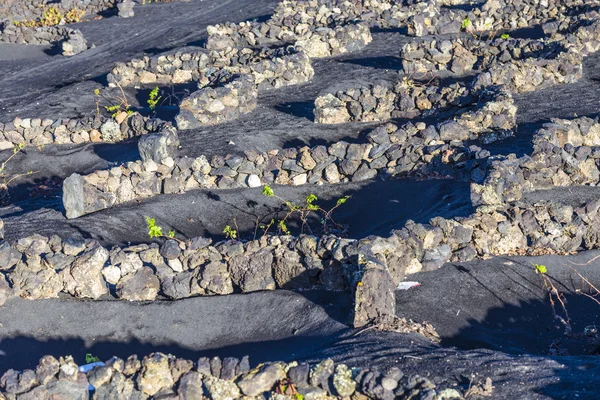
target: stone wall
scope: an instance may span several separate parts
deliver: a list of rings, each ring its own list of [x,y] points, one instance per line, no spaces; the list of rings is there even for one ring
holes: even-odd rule
[[[423,39],[405,44],[402,48],[399,55],[402,60],[403,69],[405,73],[424,73],[447,70],[460,74],[474,70],[485,70],[493,66],[514,63],[530,58],[537,58],[552,59],[566,49],[560,42],[528,39],[498,38],[491,40],[481,40],[468,36],[462,36],[457,38],[445,39]]]
[[[259,89],[276,88],[305,82],[311,79],[314,75],[310,60],[304,52],[298,51],[292,46],[273,49],[228,48],[224,50],[205,52],[179,52],[151,57],[146,56],[141,59],[135,59],[127,63],[118,63],[108,75],[109,86],[128,86],[142,84],[179,84],[197,80],[202,87],[208,85],[212,76],[220,72],[252,75]]]
[[[600,180],[600,123],[593,119],[584,117],[571,120],[554,119],[535,134],[533,141],[533,154],[517,158],[514,154],[490,160],[490,173],[482,185],[472,184],[472,202],[477,205],[500,205],[510,201],[520,200],[525,192],[560,186],[597,185]]]
[[[30,299],[56,298],[61,292],[83,299],[98,299],[111,296],[128,301],[151,301],[163,296],[169,299],[178,299],[201,295],[207,296],[280,289],[318,289],[332,291],[346,291],[355,294],[354,310],[349,310],[349,320],[356,326],[363,326],[381,317],[395,315],[394,288],[403,279],[406,265],[396,263],[387,269],[385,252],[393,249],[385,239],[353,241],[331,236],[266,236],[250,241],[224,241],[212,244],[210,239],[196,238],[185,242],[168,239],[161,244],[142,244],[123,248],[115,247],[109,250],[93,240],[50,238],[35,234],[18,240],[14,243],[0,242],[0,298],[3,302],[14,296]]]
[[[68,218],[74,218],[132,200],[164,194],[180,193],[200,188],[254,187],[272,183],[293,185],[347,182],[356,182],[378,177],[405,176],[411,174],[422,174],[427,171],[460,169],[468,180],[480,162],[470,162],[465,170],[464,163],[470,159],[482,159],[485,153],[476,147],[467,148],[464,142],[479,138],[489,142],[511,135],[516,109],[510,96],[500,93],[495,99],[454,119],[433,125],[407,123],[401,127],[391,124],[377,128],[367,135],[367,143],[351,144],[341,141],[328,146],[304,147],[300,149],[292,148],[261,153],[250,151],[244,156],[213,156],[210,161],[205,157],[150,159],[142,160],[83,176],[75,174],[65,180],[63,188],[63,202]]]
[[[467,107],[491,103],[487,110],[496,110],[495,114],[506,115],[508,121],[498,122],[503,129],[513,129],[515,122],[515,111],[512,96],[489,85],[490,89],[486,90],[475,90],[461,82],[457,82],[442,86],[438,84],[421,83],[406,79],[394,83],[386,82],[343,89],[333,93],[327,93],[316,98],[314,112],[316,123],[335,124],[350,122],[370,122],[387,120],[393,118],[412,118],[451,108]]]
[[[473,28],[477,31],[512,30],[540,25],[551,21],[557,24],[568,24],[572,15],[576,15],[586,11],[592,5],[589,1],[583,0],[546,0],[542,1],[534,0],[487,0],[481,7],[473,10],[469,15]]]
[[[352,23],[331,27],[319,27],[319,29],[309,26],[303,34],[292,34],[288,31],[283,31],[278,35],[281,39],[274,40],[267,38],[256,40],[254,33],[259,31],[264,24],[248,22],[243,22],[239,24],[227,24],[207,27],[209,35],[206,47],[212,50],[221,50],[233,47],[246,47],[271,45],[275,43],[288,42],[295,43],[312,58],[319,58],[339,55],[360,50],[372,41],[370,30],[366,24]]]
[[[266,45],[281,42],[293,42],[304,39],[319,31],[337,29],[336,41],[352,41],[344,38],[347,34],[343,28],[350,25],[355,21],[361,21],[370,26],[376,26],[387,28],[404,26],[409,17],[423,13],[430,15],[436,14],[439,9],[436,1],[391,1],[385,0],[347,1],[325,2],[315,0],[301,1],[290,1],[286,0],[279,3],[270,19],[263,23],[247,21],[238,24],[228,23],[207,27],[208,34],[207,49],[222,49],[228,47],[242,47]],[[365,38],[363,46],[370,42],[370,38]],[[330,40],[330,47],[334,48],[335,42]],[[324,52],[322,56],[328,56]]]
[[[100,363],[88,372],[79,372],[78,366],[70,356],[58,359],[50,355],[42,357],[35,368],[23,371],[9,370],[0,378],[1,397],[41,399],[58,397],[68,399],[90,399],[89,384],[95,389],[93,399],[164,399],[168,398],[189,399],[209,398],[214,399],[262,398],[282,399],[299,398],[310,400],[329,398],[354,398],[435,400],[463,398],[457,389],[443,388],[451,385],[446,382],[433,382],[426,378],[416,375],[404,374],[397,366],[387,370],[350,368],[344,364],[335,364],[330,358],[314,365],[295,362],[273,362],[263,363],[251,369],[248,357],[238,358],[200,358],[196,362],[161,353],[152,353],[140,359],[134,354],[125,360],[114,357],[104,363]]]
[[[447,69],[459,74],[475,69],[483,72],[472,82],[475,89],[493,85],[504,85],[508,91],[517,93],[535,90],[557,84],[573,83],[581,78],[583,57],[600,50],[600,22],[594,22],[580,27],[571,34],[550,39],[539,40],[503,38],[497,38],[491,41],[463,37],[444,40],[429,39],[405,44],[399,53],[403,63],[403,68],[406,73],[427,73]]]
[[[214,87],[204,87],[183,98],[179,106],[179,111],[175,118],[179,130],[192,129],[204,125],[213,125],[238,118],[241,114],[247,114],[257,107],[258,87],[252,75],[235,75],[218,81]]]
[[[19,26],[19,27],[6,22],[5,24],[0,23],[0,42],[19,44],[48,45],[59,43],[62,48],[62,54],[66,56],[71,56],[79,53],[87,49],[87,43],[80,30],[62,26],[31,28]]]
[[[75,144],[89,142],[115,142],[152,132],[161,130],[165,123],[159,120],[147,118],[135,113],[119,122],[114,119],[101,116],[86,117],[81,119],[57,119],[23,118],[17,117],[12,122],[4,124],[0,123],[0,149],[8,149],[20,144],[40,146],[47,144]]]

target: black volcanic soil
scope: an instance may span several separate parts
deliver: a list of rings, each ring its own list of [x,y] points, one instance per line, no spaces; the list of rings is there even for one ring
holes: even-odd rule
[[[406,371],[467,387],[470,375],[493,378],[495,399],[596,399],[600,390],[600,360],[597,349],[587,341],[567,339],[555,320],[539,276],[535,275],[532,263],[548,265],[549,273],[568,294],[568,307],[575,333],[599,322],[600,306],[574,292],[582,284],[567,265],[587,263],[597,253],[583,253],[576,256],[508,257],[445,266],[441,270],[410,276],[422,286],[397,293],[398,316],[431,322],[443,338],[439,346],[413,334],[351,330],[345,323],[351,300],[341,293],[293,292],[283,291],[138,304],[117,301],[89,302],[66,299],[35,301],[11,300],[0,311],[0,370],[32,367],[42,354],[73,354],[81,360],[87,351],[101,358],[160,350],[191,358],[203,355],[251,355],[253,362],[281,359],[319,360],[328,357],[357,366],[398,366]],[[15,116],[68,118],[95,113],[93,89],[102,87],[113,63],[144,55],[202,45],[207,24],[268,16],[276,0],[197,0],[137,7],[134,19],[108,18],[76,25],[95,48],[71,58],[53,55],[48,47],[0,44],[0,122],[10,122]],[[219,240],[223,227],[236,215],[243,237],[252,238],[255,218],[276,207],[257,190],[199,190],[182,195],[164,196],[123,205],[74,220],[64,219],[59,182],[74,172],[83,173],[137,159],[137,145],[133,142],[29,148],[6,168],[9,173],[40,171],[11,188],[11,204],[0,210],[9,241],[31,233],[73,235],[95,238],[107,246],[147,241],[143,217],[148,215],[184,236],[206,235]],[[409,38],[398,31],[375,31],[373,43],[360,53],[314,62],[315,79],[304,85],[261,93],[257,110],[235,121],[213,127],[181,132],[182,153],[189,156],[235,153],[254,147],[263,150],[292,146],[323,144],[342,139],[355,141],[372,125],[355,123],[332,126],[315,125],[312,121],[312,104],[318,93],[342,83],[397,77],[400,66],[396,51]],[[447,180],[394,180],[318,187],[274,187],[281,197],[297,201],[314,192],[326,206],[348,193],[354,197],[334,214],[337,221],[349,225],[349,237],[358,238],[373,234],[384,235],[411,219],[422,223],[435,216],[461,216],[471,214],[468,185]],[[585,59],[585,78],[577,83],[516,96],[519,126],[516,137],[486,147],[496,154],[528,153],[533,132],[552,117],[596,116],[600,111],[600,73],[597,69],[600,54]],[[527,194],[525,201],[548,199],[576,204],[599,197],[598,188],[570,188]],[[600,283],[599,261],[576,268],[595,284]],[[142,107],[148,89],[126,89],[134,105]],[[551,344],[557,341],[571,356],[548,356]],[[163,118],[172,118],[172,108],[161,111]],[[265,330],[264,321],[276,322]]]

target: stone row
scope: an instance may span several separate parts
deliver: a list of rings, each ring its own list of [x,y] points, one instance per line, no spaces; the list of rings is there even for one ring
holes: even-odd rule
[[[344,291],[354,294],[355,302],[353,309],[349,311],[349,322],[356,326],[363,326],[383,316],[394,316],[394,287],[403,279],[407,264],[397,262],[388,268],[385,263],[385,252],[396,247],[388,243],[398,242],[396,238],[358,241],[331,236],[266,236],[250,241],[224,241],[213,244],[210,239],[196,238],[185,242],[168,239],[162,244],[146,244],[108,249],[100,245],[94,240],[50,238],[35,234],[12,243],[0,241],[0,303],[17,296],[29,299],[56,298],[61,292],[82,299],[99,299],[111,297],[132,301],[151,301],[161,297],[171,299],[282,289],[295,290],[318,289],[330,291]],[[400,257],[412,257],[401,253]]]
[[[281,42],[293,42],[304,39],[318,32],[328,32],[332,29],[338,29],[357,21],[361,21],[370,26],[377,26],[386,28],[403,26],[408,18],[416,14],[436,14],[439,8],[436,1],[400,1],[378,0],[353,1],[285,0],[279,3],[270,19],[264,23],[249,21],[238,23],[226,23],[207,27],[208,36],[207,49],[222,49],[228,47],[241,47],[265,45]],[[338,41],[345,42],[343,29],[337,36]],[[327,55],[336,55],[332,53]]]
[[[600,124],[597,119],[582,117],[573,120],[553,119],[551,123],[546,124],[533,136],[533,154],[518,158],[513,154],[507,156],[490,159],[490,171],[484,183],[472,185],[472,201],[477,205],[500,205],[510,201],[516,201],[521,199],[524,193],[536,190],[558,187],[584,185],[596,186],[600,181]]]
[[[366,86],[351,87],[339,90],[334,93],[327,93],[316,98],[314,110],[315,122],[325,124],[336,124],[350,122],[368,122],[388,120],[392,118],[412,118],[429,115],[434,112],[457,108],[462,108],[484,104],[495,104],[490,109],[497,110],[495,114],[506,115],[507,121],[497,121],[497,125],[506,129],[514,128],[515,120],[514,113],[515,109],[512,97],[503,91],[492,88],[472,89],[469,85],[459,82],[443,85],[436,83],[420,83],[404,78],[396,82],[383,82]]]
[[[16,118],[11,122],[4,124],[0,123],[0,150],[9,149],[20,144],[39,146],[49,144],[75,144],[89,142],[118,142],[132,137],[162,130],[167,124],[159,120],[143,117],[138,112],[128,116],[122,115],[115,119],[101,116],[86,117],[79,119],[64,119]]]
[[[361,23],[350,23],[333,27],[320,27],[316,29],[307,29],[302,35],[284,36],[284,40],[272,40],[258,41],[247,38],[257,29],[257,23],[243,22],[239,25],[229,24],[207,27],[208,35],[206,47],[212,50],[220,50],[235,47],[242,47],[263,46],[289,42],[295,43],[312,58],[319,58],[339,55],[360,50],[373,40],[368,25]],[[248,28],[247,36],[235,37],[241,35],[242,29],[233,30],[239,26]]]
[[[469,36],[462,36],[451,39],[423,39],[405,44],[401,49],[399,55],[401,59],[404,72],[408,74],[425,73],[448,70],[460,75],[473,70],[485,70],[495,65],[513,63],[529,58],[548,58],[559,53],[564,50],[560,42],[532,39],[521,39],[509,38],[505,39],[498,37],[492,40],[482,40]]]
[[[483,97],[481,105],[450,120],[428,126],[424,123],[409,123],[399,127],[391,124],[377,128],[367,135],[367,143],[350,144],[342,140],[327,146],[292,148],[262,152],[249,151],[243,156],[213,156],[209,161],[205,156],[177,158],[176,146],[169,146],[164,142],[154,145],[164,135],[158,134],[145,135],[139,142],[141,160],[127,163],[109,170],[100,170],[85,176],[74,174],[65,180],[63,187],[63,202],[68,218],[74,218],[133,200],[164,194],[180,193],[199,188],[257,187],[266,184],[296,185],[363,181],[377,177],[384,179],[394,176],[405,176],[439,168],[444,170],[463,169],[467,160],[484,158],[478,147],[466,148],[464,141],[479,139],[486,143],[511,135],[515,124],[516,108],[510,95],[501,94],[494,95],[489,91],[490,99]],[[470,161],[466,177],[477,167],[478,162]]]
[[[21,26],[16,26],[7,22],[5,23],[0,23],[0,42],[18,44],[50,45],[51,44],[59,43],[61,47],[63,56],[72,56],[78,54],[83,51],[87,50],[87,43],[83,35],[80,30],[62,26],[42,27],[32,28]]]
[[[588,12],[590,8],[600,4],[595,0],[488,0],[479,8],[475,8],[468,16],[475,31],[483,31],[513,30],[551,23],[557,26],[570,24],[572,17]]]
[[[542,1],[534,0],[487,0],[480,6],[468,11],[457,8],[442,8],[436,13],[418,13],[408,19],[407,24],[409,34],[415,36],[454,34],[464,30],[470,33],[481,32],[494,32],[519,29],[542,25],[545,32],[552,33],[567,30],[581,19],[581,15],[595,12],[596,0],[546,0]]]
[[[257,105],[258,87],[252,75],[232,75],[218,79],[214,86],[204,87],[183,98],[180,103],[178,113],[175,118],[177,127],[180,130],[197,128],[201,126],[214,125],[235,119],[254,110]]]
[[[259,89],[276,88],[305,82],[311,79],[314,75],[310,60],[304,52],[298,51],[292,46],[273,49],[229,48],[217,51],[199,51],[191,52],[179,51],[175,53],[158,55],[153,57],[145,56],[141,59],[135,59],[127,63],[117,63],[107,78],[110,87],[146,84],[180,84],[192,81],[197,81],[201,87],[209,85],[213,76],[220,72],[252,75]]]
[[[354,306],[350,313],[351,323],[358,328],[383,317],[395,315],[394,289],[406,276],[421,271],[435,270],[447,262],[464,262],[478,257],[535,253],[569,253],[582,249],[596,249],[600,247],[600,199],[577,207],[548,201],[531,204],[512,202],[492,207],[482,205],[471,216],[448,219],[437,217],[425,224],[410,221],[387,237],[370,236],[360,240],[345,239],[330,235],[320,236],[266,236],[250,241],[224,241],[211,245],[210,239],[198,238],[184,242],[168,239],[162,244],[143,244],[108,250],[92,240],[49,238],[37,235],[19,239],[15,243],[1,242],[0,247],[0,268],[5,279],[0,280],[2,300],[17,296],[33,299],[56,297],[62,292],[81,298],[98,299],[111,294],[118,298],[131,301],[154,300],[160,295],[173,299],[202,295],[220,295],[238,292],[245,293],[260,290],[316,288],[333,291],[348,291],[354,295]]]
[[[4,373],[0,379],[1,397],[8,399],[49,399],[53,398],[106,400],[113,399],[201,399],[226,400],[255,398],[316,400],[343,398],[384,400],[388,399],[437,400],[462,398],[462,393],[452,388],[449,382],[434,382],[418,375],[405,375],[397,366],[384,371],[374,368],[351,368],[344,364],[328,359],[312,365],[295,362],[266,362],[251,369],[248,357],[238,358],[201,357],[196,362],[166,354],[155,352],[140,359],[136,354],[124,359],[113,357],[107,361],[94,363],[91,369],[79,367],[71,356],[56,358],[49,355],[42,357],[35,368],[19,371],[11,369]]]

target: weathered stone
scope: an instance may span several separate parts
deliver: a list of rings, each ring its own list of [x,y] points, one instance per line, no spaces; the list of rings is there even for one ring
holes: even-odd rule
[[[103,278],[102,273],[105,264],[108,260],[109,254],[107,250],[100,246],[95,246],[77,258],[74,262],[71,267],[60,272],[65,285],[65,289],[71,294],[78,297],[97,299],[108,292],[107,285]]]

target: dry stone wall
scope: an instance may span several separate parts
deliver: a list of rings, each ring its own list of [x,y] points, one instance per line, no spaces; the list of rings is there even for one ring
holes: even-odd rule
[[[152,301],[161,296],[171,299],[282,289],[298,290],[317,289],[332,291],[345,291],[356,294],[354,308],[348,317],[354,326],[363,326],[377,319],[395,315],[394,289],[404,276],[404,265],[398,264],[388,269],[384,252],[391,248],[385,239],[377,239],[378,247],[373,245],[370,240],[356,241],[330,236],[266,236],[252,241],[225,241],[212,244],[210,239],[198,238],[185,242],[168,239],[161,244],[143,244],[121,248],[106,249],[93,240],[50,238],[38,235],[18,239],[15,243],[0,241],[0,298],[3,302],[14,296],[30,299],[56,298],[61,292],[83,299],[99,299],[112,295],[119,299],[133,301]]]
[[[19,44],[48,45],[59,43],[62,48],[62,54],[66,56],[72,56],[78,54],[87,49],[87,43],[80,30],[62,26],[30,28],[26,27],[13,25],[8,22],[4,24],[0,23],[0,42]]]
[[[467,147],[464,142],[478,138],[486,142],[491,142],[512,134],[516,109],[510,96],[501,93],[480,107],[464,113],[456,118],[434,125],[408,123],[400,127],[390,124],[377,128],[367,135],[368,143],[352,144],[342,141],[326,146],[282,149],[261,153],[250,151],[243,156],[215,156],[208,160],[204,155],[196,158],[157,157],[146,157],[142,160],[83,176],[75,174],[65,180],[63,188],[63,202],[68,218],[74,218],[132,200],[167,194],[179,193],[200,188],[256,187],[265,184],[279,184],[294,185],[348,182],[356,182],[379,177],[384,178],[417,174],[428,175],[423,171],[448,170],[460,169],[467,178],[481,174],[478,170],[480,162],[469,162],[465,169],[465,162],[470,159],[481,159],[487,157],[485,152],[475,146]]]
[[[472,202],[477,205],[497,205],[520,200],[524,193],[535,190],[546,189],[559,186],[596,185],[600,182],[600,123],[594,119],[583,117],[572,120],[554,119],[534,135],[533,142],[534,146],[532,154],[518,158],[513,154],[508,156],[490,160],[490,171],[484,183],[472,185]]]
[[[514,128],[516,108],[511,95],[490,85],[487,90],[474,90],[469,86],[459,82],[441,86],[437,84],[422,84],[405,78],[395,83],[386,82],[344,89],[317,97],[314,110],[315,122],[326,124],[336,124],[350,122],[369,122],[387,120],[393,118],[412,118],[451,108],[468,107],[475,105],[488,105],[484,112],[505,116],[505,120],[500,122],[500,117],[495,117],[495,127],[507,130]]]
[[[152,132],[160,131],[167,124],[159,120],[144,117],[137,113],[125,118],[119,123],[116,119],[99,116],[89,117],[81,119],[59,119],[23,118],[17,117],[11,122],[4,124],[0,123],[0,149],[9,149],[21,144],[38,146],[48,144],[75,144],[89,142],[115,142]]]
[[[241,47],[267,45],[279,42],[292,42],[303,40],[320,33],[336,31],[335,39],[328,39],[330,48],[337,49],[337,55],[346,52],[344,42],[356,42],[357,38],[352,27],[353,21],[361,21],[368,26],[377,26],[386,28],[403,26],[412,15],[424,13],[428,15],[437,14],[439,7],[435,1],[381,1],[377,0],[324,2],[315,0],[301,1],[285,1],[279,3],[270,19],[263,23],[247,21],[238,24],[228,23],[208,27],[207,49],[223,49],[229,47]],[[366,45],[370,40],[366,26],[359,24],[362,28],[360,34],[364,38],[356,44]],[[336,54],[323,52],[317,58]],[[343,46],[338,46],[338,41]]]
[[[179,111],[176,117],[177,128],[183,130],[196,128],[203,125],[213,125],[238,118],[241,114],[246,114],[255,109],[257,104],[258,90],[254,77],[250,75],[236,75],[219,79],[215,87],[204,87],[183,98],[179,106]]]
[[[141,59],[135,59],[127,63],[118,63],[108,75],[109,86],[129,86],[143,84],[179,84],[198,80],[200,87],[208,85],[215,74],[224,72],[238,74],[245,74],[252,75],[259,89],[277,88],[302,83],[310,80],[315,75],[308,56],[304,52],[296,50],[293,46],[272,49],[230,48],[218,51],[202,52],[180,52],[152,57],[145,56]]]
[[[72,399],[162,399],[166,398],[197,399],[205,398],[218,399],[267,398],[279,399],[299,397],[309,400],[328,398],[351,398],[437,400],[462,398],[462,394],[445,383],[435,383],[421,376],[405,374],[396,366],[387,370],[350,368],[344,364],[335,364],[333,360],[327,359],[313,365],[295,362],[267,362],[251,368],[248,356],[241,359],[231,357],[210,359],[202,356],[196,362],[161,353],[152,353],[140,359],[136,354],[124,359],[113,357],[105,362],[100,362],[88,372],[81,372],[71,356],[57,358],[49,355],[42,357],[35,368],[22,371],[8,370],[0,379],[1,396],[7,398],[42,399],[58,397]],[[93,397],[89,391],[89,385],[94,388]]]

